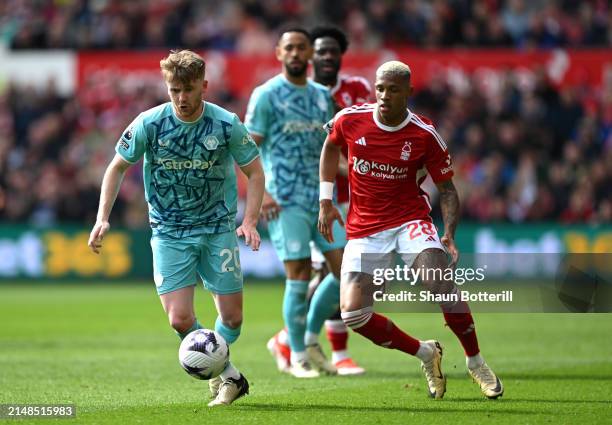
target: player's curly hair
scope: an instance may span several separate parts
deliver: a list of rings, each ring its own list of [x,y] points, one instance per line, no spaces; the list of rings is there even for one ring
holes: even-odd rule
[[[342,55],[344,54],[348,48],[349,42],[345,34],[342,30],[335,26],[329,25],[323,25],[313,28],[310,32],[311,41],[314,45],[315,40],[322,37],[329,37],[335,39],[338,43],[340,47]]]
[[[176,80],[184,84],[186,84],[205,77],[205,61],[200,55],[190,50],[172,50],[168,56],[160,61],[161,72],[165,80],[169,81]]]

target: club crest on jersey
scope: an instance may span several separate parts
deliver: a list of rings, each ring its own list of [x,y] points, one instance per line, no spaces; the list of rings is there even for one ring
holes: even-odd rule
[[[216,150],[219,144],[219,140],[215,137],[217,136],[207,136],[205,140],[204,141],[204,145],[207,150]]]
[[[407,141],[403,145],[400,157],[401,160],[409,160],[411,152],[411,142]]]

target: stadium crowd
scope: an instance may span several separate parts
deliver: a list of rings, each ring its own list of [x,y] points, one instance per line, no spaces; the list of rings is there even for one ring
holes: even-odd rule
[[[351,51],[403,42],[420,46],[493,46],[504,45],[545,47],[564,46],[607,46],[612,40],[612,10],[606,1],[449,0],[428,2],[416,0],[393,1],[373,0],[337,2],[311,1],[224,1],[211,8],[211,1],[161,0],[156,2],[103,0],[43,1],[7,0],[0,3],[0,36],[14,48],[101,48],[171,46],[271,52],[276,39],[275,28],[291,19],[306,24],[323,16],[344,25],[351,37]],[[432,118],[453,153],[464,218],[483,222],[557,220],[567,223],[598,223],[612,220],[612,72],[604,78],[602,87],[557,87],[549,82],[542,68],[530,84],[521,83],[516,73],[509,69],[495,91],[473,78],[458,86],[441,74],[431,76],[428,85],[414,94],[411,109]],[[0,220],[25,221],[48,226],[58,221],[94,222],[102,174],[122,129],[141,111],[168,100],[164,89],[155,82],[100,74],[72,97],[61,97],[52,80],[43,91],[9,83],[0,94]],[[142,198],[142,173],[134,166],[127,177],[113,212],[115,221],[130,227],[147,226],[146,206]],[[237,98],[222,87],[211,87],[206,98],[244,116],[246,99]]]
[[[558,220],[567,223],[612,222],[612,78],[608,78],[601,89],[568,87],[557,89],[548,82],[544,72],[537,73],[533,85],[519,84],[514,71],[508,71],[500,88],[493,92],[474,81],[457,88],[439,75],[413,97],[412,110],[432,118],[453,152],[457,186],[462,200],[464,218],[485,222],[509,220],[515,222]],[[0,96],[0,219],[7,221],[28,221],[41,225],[50,225],[57,221],[94,221],[101,178],[105,166],[114,152],[113,147],[122,130],[139,112],[167,100],[163,87],[118,80],[110,76],[93,80],[74,97],[60,98],[52,82],[43,91],[11,85]],[[139,167],[133,167],[124,184],[114,211],[114,220],[130,227],[147,226],[146,206],[142,198],[142,179]],[[239,114],[244,112],[246,99],[232,99],[223,92],[211,92],[209,100],[234,107]]]
[[[553,48],[561,46],[579,47],[608,46],[612,41],[612,8],[607,0],[572,1],[568,0],[360,0],[337,1],[315,0],[229,0],[221,2],[210,0],[159,0],[154,2],[143,0],[5,0],[0,3],[0,38],[15,49],[44,48],[70,48],[85,49],[181,47],[199,49],[221,49],[242,53],[269,52],[275,43],[279,27],[289,22],[298,23],[309,27],[320,22],[330,21],[346,29],[355,49],[375,49],[385,46],[409,45],[429,48],[456,46],[515,46],[519,48]]]

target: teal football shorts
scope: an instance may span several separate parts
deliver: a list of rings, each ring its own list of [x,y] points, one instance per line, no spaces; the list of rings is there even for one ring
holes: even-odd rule
[[[290,207],[281,209],[278,218],[269,222],[268,227],[271,240],[279,258],[281,261],[311,258],[311,254],[310,241],[313,241],[318,248],[323,253],[336,249],[342,249],[346,244],[346,236],[345,229],[335,220],[333,227],[334,242],[329,244],[317,229],[318,216],[318,212],[312,212],[306,211],[300,208]]]
[[[238,243],[235,231],[215,234],[203,234],[173,238],[154,230],[151,242],[153,257],[154,280],[159,295],[197,284],[199,275],[203,282],[206,289],[216,294],[230,294],[242,291],[243,285],[243,278],[240,264]]]

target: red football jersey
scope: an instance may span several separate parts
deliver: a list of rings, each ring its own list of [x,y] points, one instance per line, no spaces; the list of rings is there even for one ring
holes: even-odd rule
[[[371,87],[366,79],[358,76],[346,76],[340,75],[336,84],[330,91],[336,103],[343,109],[358,104],[364,103],[370,101],[371,91]],[[348,178],[339,174],[336,179],[338,203],[344,203],[349,201],[348,184]],[[343,150],[343,151],[346,156],[346,150]]]
[[[364,78],[356,76],[348,76],[340,75],[335,86],[330,89],[332,96],[338,105],[342,108],[346,108],[358,104],[367,102],[370,100],[371,92],[371,88],[367,80]]]
[[[425,169],[437,184],[453,177],[453,171],[451,157],[444,142],[433,126],[430,120],[409,111],[406,120],[396,127],[390,127],[383,124],[376,118],[376,104],[365,104],[341,110],[327,126],[330,142],[342,147],[348,147],[350,199],[346,228],[348,239],[362,238],[387,229],[399,226],[409,221],[418,219],[431,221],[429,214],[431,210],[427,194],[419,188],[426,175]]]

